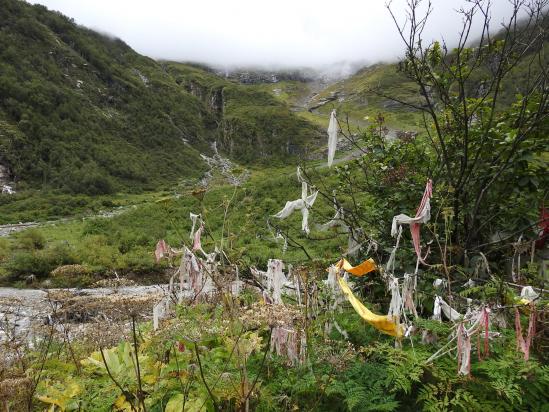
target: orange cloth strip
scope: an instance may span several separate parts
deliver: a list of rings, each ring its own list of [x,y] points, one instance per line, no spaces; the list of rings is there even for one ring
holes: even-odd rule
[[[338,276],[338,282],[343,292],[357,313],[372,326],[384,333],[399,338],[403,337],[404,329],[403,325],[397,324],[392,317],[385,315],[379,315],[375,314],[369,310],[358,300],[342,277]]]
[[[366,260],[360,264],[354,267],[345,259],[341,259],[340,261],[336,263],[336,267],[343,270],[356,276],[362,276],[366,274],[375,270],[376,269],[376,265],[373,259],[371,258]]]

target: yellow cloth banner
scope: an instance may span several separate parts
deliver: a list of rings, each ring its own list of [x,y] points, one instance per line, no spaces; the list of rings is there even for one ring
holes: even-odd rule
[[[387,315],[376,315],[365,307],[354,295],[348,285],[342,277],[338,276],[338,282],[343,292],[357,313],[370,324],[382,332],[398,338],[402,337],[404,333],[404,326],[398,324]]]
[[[373,259],[371,258],[354,267],[345,259],[341,259],[340,261],[336,263],[336,267],[344,270],[347,272],[352,274],[356,276],[362,276],[376,269],[376,266]]]

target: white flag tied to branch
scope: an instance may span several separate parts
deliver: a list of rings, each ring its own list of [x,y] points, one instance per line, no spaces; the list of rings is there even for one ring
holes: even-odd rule
[[[344,211],[342,207],[338,203],[336,197],[336,192],[334,189],[333,194],[333,205],[335,212],[334,217],[329,221],[321,225],[317,225],[317,229],[321,231],[325,231],[338,226],[345,232],[349,232],[350,230],[346,224],[344,220]]]
[[[307,183],[303,180],[302,180],[299,167],[297,172],[298,176],[298,179],[301,180],[302,186],[302,193],[301,198],[293,201],[287,201],[283,209],[273,216],[280,219],[284,219],[291,215],[295,211],[300,210],[302,214],[302,230],[308,234],[310,230],[308,224],[309,209],[312,208],[318,194],[318,191],[313,192],[309,195],[308,193],[309,191]]]
[[[336,116],[336,111],[335,109],[331,112],[329,124],[327,131],[328,135],[328,167],[331,167],[335,154],[337,146],[339,128]]]

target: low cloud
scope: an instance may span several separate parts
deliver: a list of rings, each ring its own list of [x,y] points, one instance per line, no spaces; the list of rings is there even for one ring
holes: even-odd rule
[[[218,66],[235,66],[320,67],[342,63],[392,61],[403,55],[403,45],[383,0],[341,0],[337,1],[317,0],[282,0],[269,2],[254,0],[217,0],[183,1],[157,0],[153,2],[136,0],[40,0],[34,1],[75,19],[77,23],[119,37],[138,52],[157,59],[200,62]],[[462,0],[433,0],[434,11],[425,32],[425,38],[429,40],[445,37],[450,44],[456,41],[461,25],[461,17],[455,10],[467,3]],[[496,0],[492,10],[492,23],[495,28],[510,11],[509,2]],[[393,0],[392,7],[399,21],[405,20],[405,0]],[[479,24],[471,34],[478,35],[481,29]]]

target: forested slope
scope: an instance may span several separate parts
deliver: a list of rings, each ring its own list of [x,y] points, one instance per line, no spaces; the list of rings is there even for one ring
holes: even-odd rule
[[[266,93],[250,91],[247,87],[222,79],[205,69],[156,61],[138,54],[122,41],[76,25],[73,20],[38,5],[32,6],[17,0],[1,0],[0,8],[0,163],[20,187],[49,187],[94,194],[131,189],[149,189],[183,176],[198,176],[205,168],[198,152],[209,151],[211,142],[218,141],[218,147],[241,161],[264,161],[301,152],[306,141],[317,136],[318,132],[313,126],[295,116],[282,104]]]

